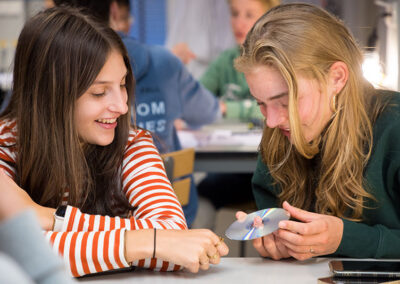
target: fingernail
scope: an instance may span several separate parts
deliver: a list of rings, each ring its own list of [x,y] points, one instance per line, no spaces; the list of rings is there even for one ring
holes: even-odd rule
[[[279,222],[278,226],[280,227],[278,228],[285,229],[286,227],[286,222]]]

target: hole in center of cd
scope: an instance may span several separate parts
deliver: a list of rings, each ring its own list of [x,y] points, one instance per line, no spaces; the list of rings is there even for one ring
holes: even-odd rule
[[[259,217],[255,217],[252,225],[253,228],[263,228],[264,226],[264,221],[263,219]]]

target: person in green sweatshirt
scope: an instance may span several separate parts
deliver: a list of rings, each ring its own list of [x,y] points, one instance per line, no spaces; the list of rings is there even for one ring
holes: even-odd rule
[[[258,109],[257,104],[251,96],[245,79],[242,73],[236,71],[233,65],[234,59],[240,55],[240,46],[244,41],[248,32],[260,16],[273,7],[279,4],[281,0],[228,0],[231,12],[231,26],[237,46],[226,50],[220,54],[218,58],[212,62],[200,79],[201,83],[221,100],[221,104],[224,116],[228,119],[234,119],[249,122],[251,121],[256,122],[263,118]]]
[[[282,207],[288,211],[292,219],[279,222],[279,229],[271,234],[254,240],[253,245],[262,256],[277,260],[290,257],[303,260],[316,256],[327,255],[361,258],[400,258],[400,93],[375,89],[363,78],[362,69],[363,56],[353,37],[341,21],[320,8],[307,4],[287,4],[271,9],[254,26],[243,45],[241,56],[235,62],[236,68],[244,73],[251,92],[257,101],[266,120],[257,168],[252,180],[253,195],[259,208]],[[238,212],[235,216],[240,220],[246,213]],[[254,223],[257,227],[260,221],[256,219]]]

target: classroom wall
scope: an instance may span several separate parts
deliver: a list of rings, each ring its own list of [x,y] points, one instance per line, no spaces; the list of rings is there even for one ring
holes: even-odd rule
[[[43,6],[42,0],[0,0],[0,87],[3,89],[10,89],[10,82],[4,74],[12,72],[12,66],[17,40],[20,32],[27,18],[37,13]]]

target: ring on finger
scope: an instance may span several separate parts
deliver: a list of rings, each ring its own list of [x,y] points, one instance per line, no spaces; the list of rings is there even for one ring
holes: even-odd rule
[[[219,254],[217,253],[213,254],[215,255],[209,256],[208,255],[209,259],[212,259],[213,260],[218,258]]]
[[[224,242],[224,238],[223,237],[219,237],[219,241],[215,244],[216,248],[217,246]]]

